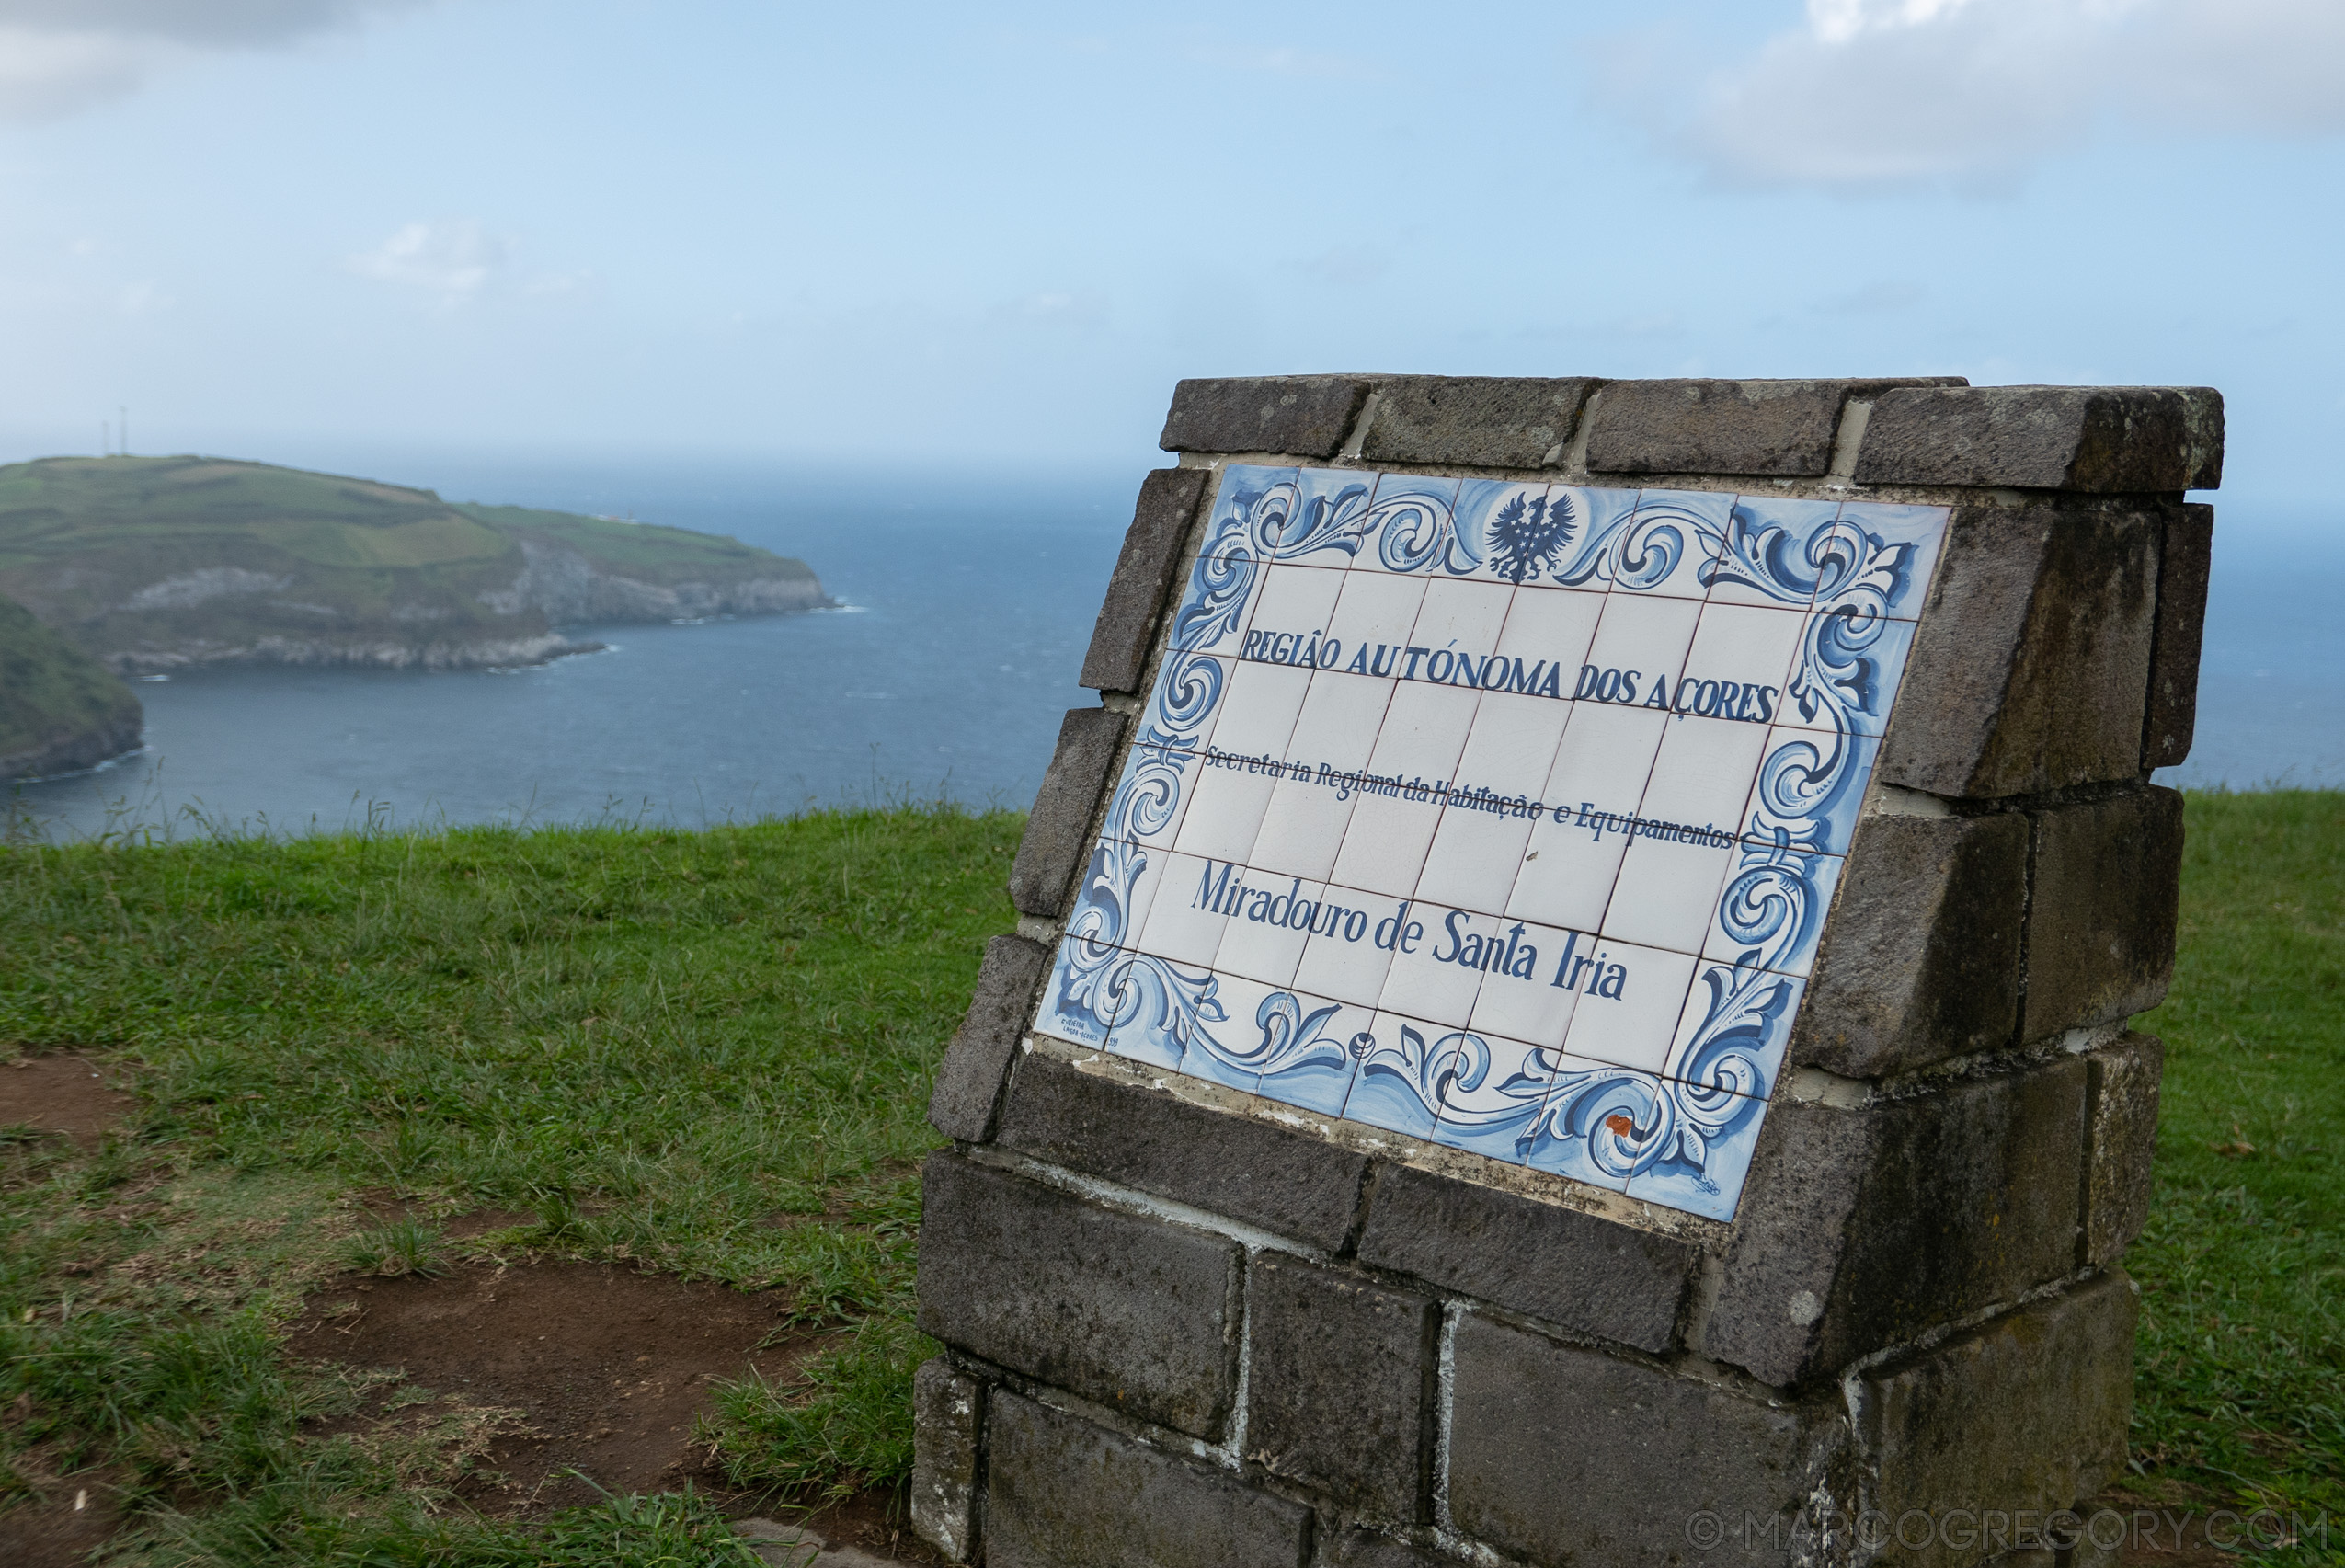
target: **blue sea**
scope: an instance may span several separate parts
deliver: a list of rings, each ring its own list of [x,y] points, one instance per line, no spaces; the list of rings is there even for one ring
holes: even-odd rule
[[[223,667],[143,684],[148,750],[101,772],[22,787],[18,805],[59,838],[132,828],[184,835],[215,828],[286,832],[484,822],[660,821],[692,827],[871,801],[939,799],[1024,808],[1038,785],[1064,708],[1093,700],[1073,684],[1138,485],[1138,471],[1045,477],[929,472],[886,479],[739,465],[488,464],[419,458],[379,464],[379,476],[430,486],[450,497],[635,517],[730,535],[809,562],[842,609],[796,616],[571,629],[611,651],[512,672],[405,672]],[[2293,517],[2217,498],[2219,525],[2194,753],[2161,779],[2186,786],[2345,786],[2345,543]]]

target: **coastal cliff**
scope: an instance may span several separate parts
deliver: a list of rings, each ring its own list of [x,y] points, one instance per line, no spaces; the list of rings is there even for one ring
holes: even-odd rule
[[[526,665],[600,647],[566,635],[564,626],[795,612],[831,603],[806,564],[726,538],[674,528],[514,507],[449,503],[429,490],[217,458],[54,458],[0,467],[0,590],[19,600],[47,625],[117,671],[140,673],[221,661],[449,669]]]
[[[0,598],[0,782],[41,778],[91,768],[140,747],[143,715],[136,697],[117,675],[45,627],[27,609]]]

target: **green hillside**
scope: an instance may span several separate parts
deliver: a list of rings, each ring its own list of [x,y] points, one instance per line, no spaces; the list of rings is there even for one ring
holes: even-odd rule
[[[429,490],[232,460],[187,457],[53,458],[0,466],[0,589],[86,651],[123,670],[235,659],[314,663],[460,665],[523,662],[569,649],[556,626],[585,622],[653,621],[810,609],[828,601],[806,564],[715,535],[520,508],[447,503]]]
[[[89,767],[138,746],[143,713],[135,696],[118,676],[41,624],[30,612],[7,599],[0,599],[0,782],[41,776]]]

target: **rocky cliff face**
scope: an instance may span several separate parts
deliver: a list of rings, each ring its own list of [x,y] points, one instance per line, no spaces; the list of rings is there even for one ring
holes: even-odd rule
[[[139,748],[143,732],[143,711],[133,692],[97,662],[45,627],[28,611],[9,600],[0,599],[0,782],[40,778],[85,770]]]
[[[600,568],[578,552],[555,543],[522,539],[523,568],[510,587],[480,592],[478,601],[498,614],[512,615],[534,609],[550,623],[632,622],[700,618],[715,614],[760,614],[806,611],[830,603],[818,579],[808,577],[759,577],[729,581],[683,581],[665,586]]]

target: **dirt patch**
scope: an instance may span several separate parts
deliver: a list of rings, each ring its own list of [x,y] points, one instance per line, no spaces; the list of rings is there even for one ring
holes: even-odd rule
[[[85,1568],[89,1551],[107,1542],[122,1524],[113,1471],[86,1471],[66,1481],[47,1474],[40,1451],[17,1457],[17,1469],[36,1487],[34,1496],[0,1514],[0,1562],[14,1568]]]
[[[44,1134],[65,1137],[82,1148],[95,1147],[105,1134],[130,1115],[137,1103],[132,1095],[110,1084],[103,1065],[74,1055],[22,1057],[0,1069],[0,1126],[29,1126]]]
[[[757,1348],[775,1329],[784,1299],[601,1265],[550,1262],[508,1268],[469,1267],[438,1278],[409,1276],[348,1281],[314,1296],[290,1343],[291,1353],[365,1368],[399,1368],[410,1388],[427,1389],[472,1407],[517,1409],[528,1430],[497,1435],[488,1443],[485,1464],[505,1476],[501,1484],[473,1481],[459,1489],[486,1512],[532,1514],[593,1500],[593,1490],[566,1471],[574,1468],[611,1493],[674,1491],[688,1479],[704,1491],[720,1482],[691,1439],[695,1416],[708,1407],[711,1385],[753,1368],[767,1378],[782,1377],[829,1336],[799,1334]],[[379,1395],[369,1418],[404,1397],[396,1385]]]

